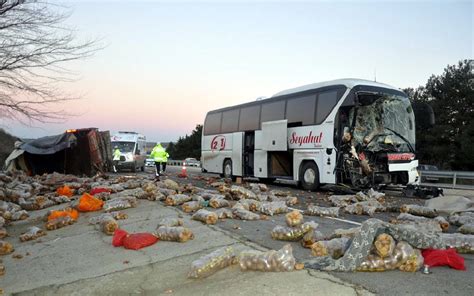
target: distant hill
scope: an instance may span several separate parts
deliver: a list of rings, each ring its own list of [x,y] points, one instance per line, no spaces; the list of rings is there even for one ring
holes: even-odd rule
[[[4,166],[3,165],[6,159],[14,149],[14,143],[19,139],[15,137],[6,132],[2,129],[0,129],[0,168]]]

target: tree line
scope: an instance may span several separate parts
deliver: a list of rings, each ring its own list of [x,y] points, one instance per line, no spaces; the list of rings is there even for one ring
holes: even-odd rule
[[[435,117],[435,125],[431,127],[416,126],[416,153],[420,163],[437,165],[441,169],[474,171],[474,90],[473,69],[469,60],[462,60],[454,65],[448,65],[440,75],[432,75],[428,80],[426,85],[415,88],[409,88],[403,89],[413,102],[421,102],[429,104],[433,109]]]

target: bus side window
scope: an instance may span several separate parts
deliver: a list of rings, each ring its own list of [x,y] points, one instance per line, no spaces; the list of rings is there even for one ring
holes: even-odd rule
[[[205,121],[204,128],[204,135],[220,134],[221,120],[222,112],[217,112],[219,113],[215,113],[207,114]]]
[[[239,115],[240,109],[233,109],[235,110],[224,111],[222,115],[221,133],[227,133],[236,132],[238,129]]]
[[[318,96],[318,104],[316,114],[316,124],[319,124],[323,122],[337,103],[338,99],[338,92],[339,91],[335,90],[333,91],[329,91],[321,93]]]
[[[279,101],[268,103],[266,103],[262,105],[261,114],[261,118],[260,122],[266,122],[270,121],[281,120],[285,118],[285,100],[281,100]],[[260,126],[261,128],[261,123]]]
[[[314,94],[308,96],[288,99],[287,103],[286,114],[286,118],[288,121],[288,126],[290,127],[306,125],[310,125],[314,124],[314,119],[316,100],[316,95]]]
[[[239,127],[239,131],[253,131],[259,129],[260,113],[260,105],[254,105],[256,106],[245,107],[241,109],[240,114]]]

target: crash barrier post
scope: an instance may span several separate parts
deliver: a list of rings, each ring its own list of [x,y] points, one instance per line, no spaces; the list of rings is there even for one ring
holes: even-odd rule
[[[459,184],[458,179],[467,180],[474,180],[474,172],[466,171],[420,171],[420,178],[424,177],[427,178],[431,177],[432,178],[441,178],[452,179],[451,185],[445,186],[444,187],[450,187],[453,189],[470,189],[474,188],[474,184],[468,185]],[[443,184],[438,184],[436,185],[443,188]]]

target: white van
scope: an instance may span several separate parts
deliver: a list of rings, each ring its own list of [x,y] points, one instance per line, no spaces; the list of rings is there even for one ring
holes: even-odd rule
[[[146,153],[145,149],[146,141],[146,137],[136,132],[120,131],[119,132],[111,136],[112,149],[115,150],[116,146],[120,150],[121,154],[120,159],[117,166],[117,169],[129,169],[135,173],[138,167],[143,172],[145,167]]]

